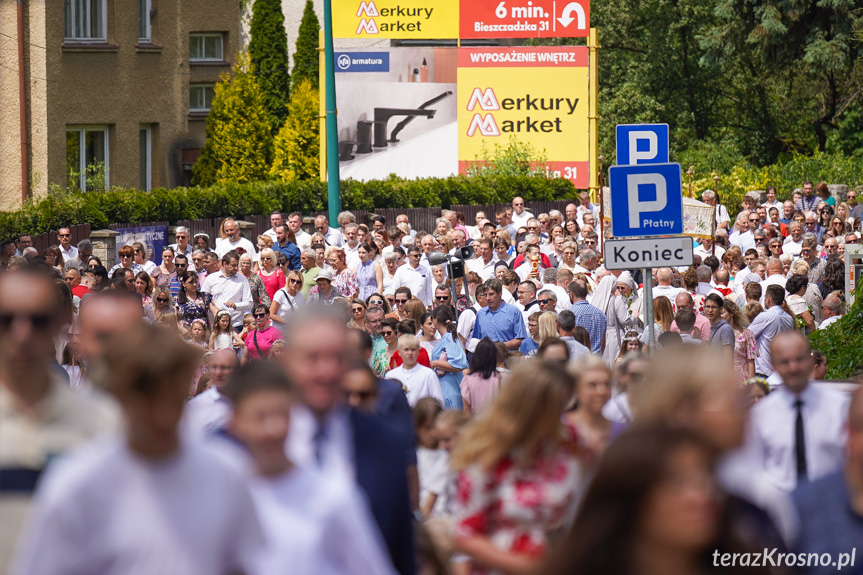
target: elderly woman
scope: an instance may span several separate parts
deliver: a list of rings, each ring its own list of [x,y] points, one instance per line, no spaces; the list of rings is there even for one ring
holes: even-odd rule
[[[448,235],[452,228],[450,222],[445,218],[441,217],[436,219],[435,228],[436,232],[435,235],[439,238]]]
[[[560,262],[558,268],[573,271],[577,265],[576,258],[578,255],[578,247],[576,243],[571,241],[564,241],[563,245],[562,245]]]
[[[359,290],[359,286],[355,273],[346,266],[346,255],[344,249],[334,246],[330,246],[326,251],[326,259],[333,272],[333,286],[343,297],[351,299],[357,297]]]
[[[807,278],[807,283],[803,298],[810,309],[816,324],[821,322],[822,317],[821,306],[823,299],[821,292],[818,286],[808,281],[810,267],[803,259],[797,259],[792,264],[790,270],[791,276],[800,275]],[[789,296],[792,293],[788,291]]]
[[[284,272],[277,266],[276,253],[269,247],[264,247],[260,253],[260,268],[257,273],[260,277],[269,298],[272,299],[277,291],[285,286],[286,281]],[[269,240],[269,236],[260,236],[268,238]]]
[[[253,263],[252,255],[245,253],[240,256],[239,264],[240,274],[248,280],[252,295],[254,307],[263,303],[268,309],[271,304],[271,300],[260,276],[256,274],[252,271]]]
[[[333,272],[330,270],[321,270],[315,278],[316,285],[310,289],[307,300],[311,303],[319,303],[327,305],[333,304],[336,299],[343,297],[339,291],[333,286]]]
[[[393,251],[387,253],[383,256],[384,264],[385,264],[382,270],[382,275],[383,289],[380,293],[393,289],[393,285],[394,275],[398,268],[399,253]]]
[[[603,358],[608,366],[612,366],[618,354],[623,335],[628,330],[637,326],[637,318],[629,314],[625,300],[617,294],[617,288],[618,278],[612,275],[608,275],[602,278],[592,299],[592,305],[604,313],[606,318],[605,350],[603,354]]]

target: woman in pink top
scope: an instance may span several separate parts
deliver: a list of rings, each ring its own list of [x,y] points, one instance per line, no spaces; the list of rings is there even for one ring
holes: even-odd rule
[[[272,249],[268,248],[264,248],[260,254],[260,268],[258,273],[271,301],[272,301],[277,291],[286,285],[286,279],[282,270],[277,266],[276,255]]]
[[[460,385],[464,412],[471,414],[476,414],[483,410],[495,397],[499,392],[501,384],[501,378],[497,370],[497,351],[494,343],[488,338],[483,338],[477,345],[470,362],[470,374],[463,377]]]
[[[252,360],[267,359],[269,356],[274,342],[282,338],[282,332],[271,325],[269,311],[265,305],[259,304],[254,309],[253,314],[256,326],[255,329],[248,333],[245,340],[246,352],[243,354],[242,363],[245,364]]]

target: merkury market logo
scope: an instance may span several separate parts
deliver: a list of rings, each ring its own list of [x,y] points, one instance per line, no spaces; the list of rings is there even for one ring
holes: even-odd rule
[[[377,34],[381,32],[422,32],[422,24],[431,18],[435,8],[413,7],[409,8],[398,5],[391,8],[383,8],[379,10],[374,0],[367,2],[361,0],[357,12],[357,17],[361,19],[358,25],[356,33]],[[379,24],[375,19],[379,17],[384,18],[397,18],[392,22],[383,22]]]
[[[500,128],[493,113],[503,110],[548,111],[557,111],[564,115],[573,115],[580,100],[560,97],[553,98],[537,97],[527,94],[518,98],[505,98],[499,101],[492,88],[482,89],[478,87],[473,90],[467,105],[467,112],[475,112],[468,127],[467,136],[472,137],[478,132],[485,137],[495,137],[505,133],[563,133],[561,115],[553,119],[538,120],[527,114],[523,120],[505,120],[500,123]]]

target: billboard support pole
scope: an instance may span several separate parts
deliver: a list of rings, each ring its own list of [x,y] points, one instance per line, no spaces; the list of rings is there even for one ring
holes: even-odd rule
[[[338,134],[334,61],[333,32],[331,0],[324,0],[324,43],[326,102],[326,122],[328,202],[329,223],[337,223],[337,216],[341,210],[340,181],[338,154]]]
[[[589,185],[592,202],[599,201],[600,191],[597,185],[598,143],[598,117],[597,113],[598,81],[597,50],[599,49],[597,32],[596,28],[590,28],[588,39],[589,57],[589,66],[588,70],[589,80],[589,106],[588,110],[589,126],[589,158],[590,163],[589,174]]]
[[[327,181],[327,165],[326,98],[326,92],[319,89],[319,177],[321,182]],[[323,28],[319,32],[319,86],[326,86],[325,59],[325,34]]]

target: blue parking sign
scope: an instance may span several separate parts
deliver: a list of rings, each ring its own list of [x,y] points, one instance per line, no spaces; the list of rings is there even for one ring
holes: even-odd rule
[[[609,170],[609,180],[611,191],[612,232],[615,237],[650,236],[677,234],[683,233],[682,194],[681,165],[674,163],[620,166],[612,166]]]
[[[630,124],[616,126],[617,165],[663,164],[669,162],[669,124]]]

